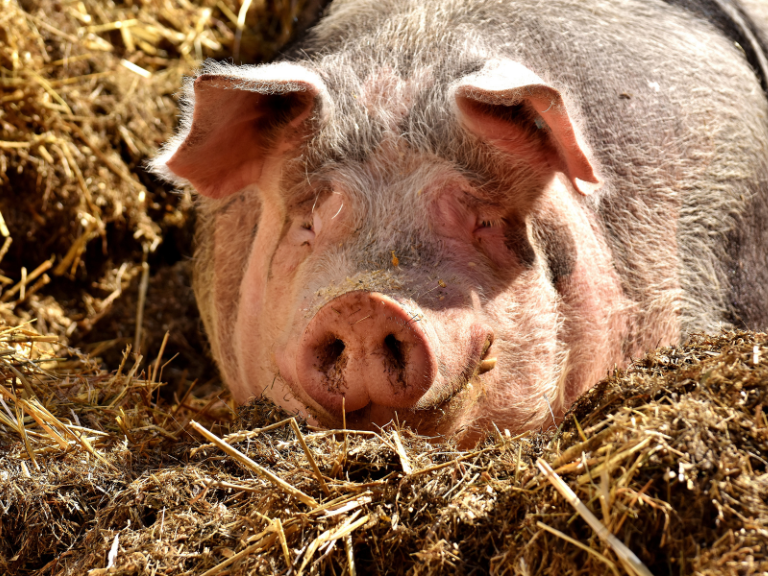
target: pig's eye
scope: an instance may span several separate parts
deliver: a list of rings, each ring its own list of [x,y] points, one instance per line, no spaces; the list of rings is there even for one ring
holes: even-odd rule
[[[311,246],[314,242],[317,234],[319,234],[322,226],[322,222],[319,215],[316,211],[314,214],[309,214],[302,217],[297,217],[292,224],[292,235],[297,245],[304,246]]]
[[[474,235],[476,246],[490,258],[498,263],[507,265],[511,262],[510,258],[516,259],[519,264],[527,267],[531,266],[535,258],[535,254],[529,240],[525,221],[512,215],[493,218],[483,217],[478,217],[475,224]]]
[[[485,235],[487,233],[492,233],[494,234],[498,232],[503,228],[504,224],[503,218],[478,218],[475,223],[475,234]]]
[[[291,233],[293,240],[297,245],[304,246],[311,246],[314,241],[316,231],[312,220],[299,219],[295,221],[293,225],[293,229]]]

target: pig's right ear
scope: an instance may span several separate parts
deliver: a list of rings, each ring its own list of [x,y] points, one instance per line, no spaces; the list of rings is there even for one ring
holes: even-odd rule
[[[211,66],[187,86],[186,107],[181,131],[149,165],[153,171],[176,183],[189,182],[200,194],[213,198],[223,198],[261,180],[266,162],[296,148],[308,134],[308,118],[326,118],[331,113],[331,101],[324,83],[318,75],[302,66],[290,62],[255,67]]]
[[[585,195],[592,193],[602,185],[590,160],[587,148],[574,126],[560,92],[523,65],[507,60],[490,61],[480,72],[465,76],[451,87],[458,115],[468,130],[498,148],[531,164],[562,172],[568,177],[576,190]],[[536,144],[542,139],[548,143],[544,146]]]

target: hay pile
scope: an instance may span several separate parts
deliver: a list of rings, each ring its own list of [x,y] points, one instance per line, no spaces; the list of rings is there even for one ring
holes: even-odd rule
[[[131,361],[114,374],[104,373],[86,359],[64,362],[48,357],[40,338],[25,328],[0,332],[0,573],[17,574],[339,574],[759,574],[768,571],[768,350],[768,335],[743,333],[696,337],[683,348],[662,349],[605,381],[579,401],[560,431],[532,432],[513,438],[503,430],[475,450],[462,452],[394,428],[372,433],[314,430],[282,418],[276,409],[257,404],[235,412],[227,401],[190,395],[167,402],[156,395],[162,362],[154,361],[144,376]]]
[[[177,110],[175,96],[183,79],[206,58],[228,58],[245,63],[268,59],[315,18],[326,0],[201,0],[197,1],[129,0],[117,3],[98,0],[0,0],[0,288],[0,321],[12,326],[35,318],[40,332],[58,335],[60,342],[78,345],[116,366],[126,345],[157,353],[165,331],[171,329],[169,348],[193,365],[202,344],[194,336],[197,320],[185,321],[183,312],[194,307],[188,287],[188,268],[183,259],[190,255],[192,219],[190,198],[159,183],[143,170],[143,163],[173,132]],[[185,301],[169,311],[161,300],[163,290]],[[175,264],[175,273],[157,274]]]
[[[192,215],[189,197],[164,188],[145,173],[140,164],[172,132],[181,78],[208,56],[254,62],[271,56],[317,14],[323,0],[127,0],[123,2],[0,0],[0,545],[0,574],[393,574],[759,574],[768,569],[768,335],[743,333],[696,337],[683,348],[661,350],[614,375],[581,399],[561,428],[514,437],[500,430],[474,451],[461,451],[391,427],[378,434],[311,429],[266,404],[237,409],[202,355],[196,313],[187,286]]]

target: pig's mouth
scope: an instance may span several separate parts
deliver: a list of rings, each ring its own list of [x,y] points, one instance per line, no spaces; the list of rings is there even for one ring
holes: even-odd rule
[[[474,384],[479,384],[478,377],[493,369],[496,365],[496,359],[491,356],[491,348],[493,341],[492,334],[486,334],[483,341],[476,333],[475,337],[471,338],[469,343],[470,351],[458,375],[451,378],[446,377],[442,379],[448,383],[446,385],[434,384],[412,409],[415,411],[444,410],[449,403],[467,390],[473,388]],[[450,374],[450,369],[442,365],[439,370],[441,374]]]
[[[373,401],[353,410],[346,411],[345,391],[347,387],[343,380],[339,379],[335,369],[331,369],[327,385],[342,396],[342,410],[314,410],[315,418],[328,428],[344,427],[365,430],[377,430],[391,422],[408,426],[421,433],[432,434],[438,433],[471,401],[464,397],[473,390],[473,384],[464,376],[449,384],[428,392],[429,396],[410,406],[393,406]]]
[[[371,403],[360,409],[345,414],[341,416],[324,414],[324,415],[315,414],[316,418],[320,424],[328,428],[367,430],[377,432],[389,425],[394,424],[412,429],[422,435],[439,437],[446,437],[453,427],[452,424],[459,419],[462,412],[461,407],[453,404],[459,403],[463,392],[467,389],[466,385],[438,405],[427,408],[397,408]]]
[[[313,411],[314,418],[322,425],[328,428],[343,428],[363,430],[378,431],[390,424],[408,427],[422,435],[445,439],[449,435],[453,435],[463,419],[462,416],[470,411],[475,404],[478,392],[484,388],[482,379],[477,378],[496,367],[496,359],[491,356],[490,343],[493,339],[488,339],[482,348],[482,355],[467,359],[461,373],[446,383],[432,386],[422,398],[412,406],[397,407],[371,402],[360,408],[342,413],[320,410]],[[338,380],[333,382],[338,385]]]

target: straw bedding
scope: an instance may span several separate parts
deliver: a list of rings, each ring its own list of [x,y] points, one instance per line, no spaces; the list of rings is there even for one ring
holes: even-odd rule
[[[500,430],[473,451],[460,451],[391,426],[377,434],[309,429],[266,405],[251,405],[236,412],[224,397],[189,395],[169,403],[157,397],[159,361],[139,373],[139,363],[126,362],[117,373],[107,373],[85,358],[60,361],[43,352],[47,342],[27,328],[13,328],[0,334],[0,480],[0,570],[10,574],[401,574],[484,573],[497,574],[760,574],[768,570],[768,423],[763,407],[768,405],[768,335],[742,333],[694,337],[685,347],[659,350],[604,381],[579,401],[560,430],[532,432],[516,438]]]
[[[768,335],[753,333],[696,334],[682,347],[661,349],[611,375],[578,402],[560,427],[513,436],[498,429],[475,449],[462,451],[393,425],[376,434],[312,429],[264,402],[237,408],[203,356],[194,309],[187,289],[189,237],[193,218],[189,196],[167,190],[144,174],[140,164],[172,131],[179,78],[208,56],[257,61],[270,56],[317,13],[320,3],[209,1],[47,2],[0,0],[0,381],[0,574],[194,574],[198,575],[291,574],[760,574],[768,571]]]

